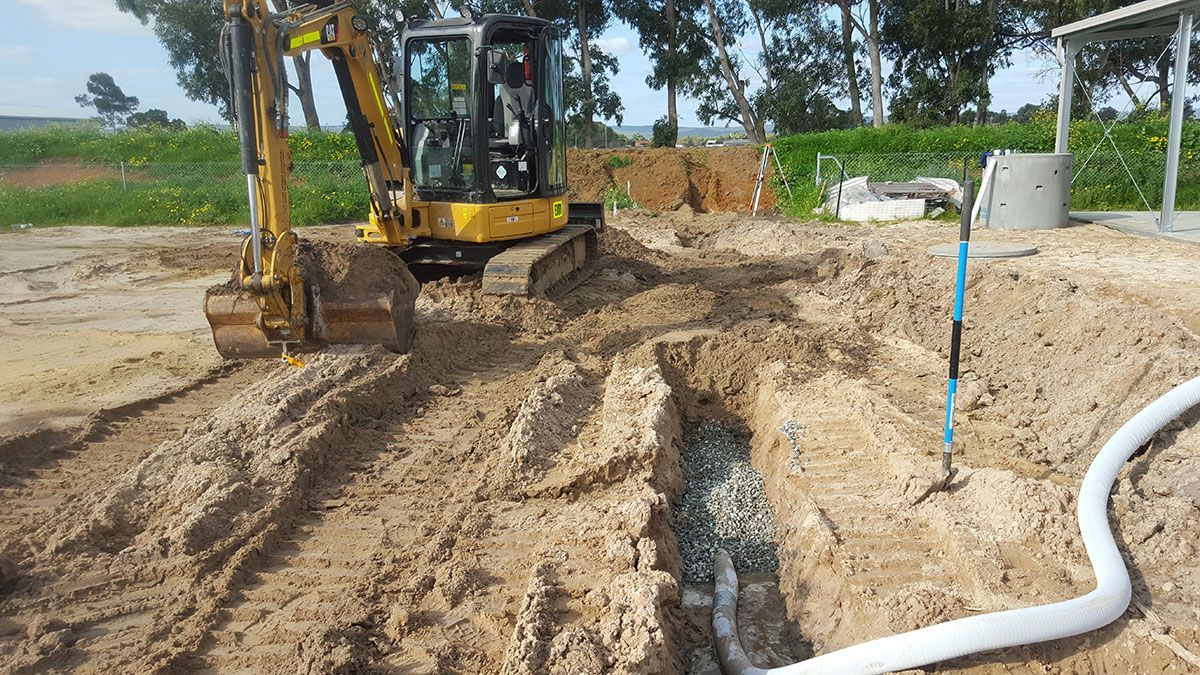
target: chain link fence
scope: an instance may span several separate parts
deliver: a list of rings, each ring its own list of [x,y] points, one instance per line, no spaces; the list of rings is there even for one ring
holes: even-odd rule
[[[1071,206],[1072,210],[1160,210],[1162,201],[1166,154],[1156,151],[1118,151],[1107,142],[1076,152],[1072,177]],[[922,177],[951,178],[960,182],[972,177],[978,183],[983,177],[982,152],[951,153],[819,154],[812,179],[820,204],[831,187],[848,178],[867,176],[871,182],[910,182]],[[1178,183],[1177,209],[1200,209],[1200,158],[1188,151],[1182,155]]]
[[[128,225],[151,224],[244,224],[248,219],[245,176],[238,162],[137,163],[125,162],[96,162],[64,164],[0,165],[0,213],[13,224],[87,224]],[[369,209],[367,185],[357,160],[336,161],[295,161],[289,184],[293,222],[300,225],[362,220]]]

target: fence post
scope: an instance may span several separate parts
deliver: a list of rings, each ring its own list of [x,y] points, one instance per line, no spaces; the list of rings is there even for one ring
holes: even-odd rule
[[[817,188],[820,186],[821,172],[821,165],[822,155],[819,151],[817,154],[816,169],[816,174],[814,180],[814,184]]]
[[[841,181],[839,185],[837,202],[835,210],[835,219],[840,220],[840,210],[842,199],[842,194],[844,190],[844,184],[848,177],[843,163],[839,161],[839,165]]]
[[[127,183],[126,176],[125,165],[124,161],[121,161],[120,164],[121,178],[122,176],[123,191],[127,191]]]

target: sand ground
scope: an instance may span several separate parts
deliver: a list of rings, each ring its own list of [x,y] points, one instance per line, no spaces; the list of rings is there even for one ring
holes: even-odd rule
[[[405,357],[370,349],[340,349],[314,358],[304,370],[270,362],[222,363],[210,346],[201,310],[202,289],[229,276],[239,239],[219,229],[63,228],[0,234],[0,348],[7,356],[0,387],[0,671],[668,673],[711,670],[704,585],[683,584],[670,507],[685,488],[678,450],[692,427],[713,419],[745,429],[777,521],[780,574],[744,580],[743,637],[763,667],[951,618],[1066,598],[1090,590],[1091,576],[1074,521],[1074,489],[1103,440],[1141,406],[1199,371],[1200,291],[1196,248],[1084,226],[1051,232],[978,232],[977,237],[1036,243],[1039,255],[970,265],[959,426],[960,474],[952,489],[912,503],[939,460],[953,262],[927,256],[926,247],[956,238],[956,227],[936,222],[850,227],[730,214],[628,211],[602,235],[601,260],[575,287],[534,301],[481,296],[477,278],[426,285],[418,302],[418,345]],[[1094,634],[968,658],[930,668],[941,672],[1194,672],[1200,668],[1200,526],[1200,412],[1194,411],[1156,436],[1120,476],[1110,512],[1134,581],[1134,604],[1118,622]],[[345,227],[305,230],[312,238],[350,238]]]

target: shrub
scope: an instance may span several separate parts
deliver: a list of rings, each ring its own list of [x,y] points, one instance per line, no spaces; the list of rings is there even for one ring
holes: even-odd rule
[[[678,141],[678,125],[672,123],[667,116],[663,116],[654,122],[652,128],[652,147],[675,147]]]
[[[866,172],[881,180],[910,180],[926,169],[908,164],[900,167],[906,175],[888,175],[888,167],[896,168],[895,155],[914,153],[944,153],[955,156],[954,163],[961,171],[962,163],[978,179],[977,157],[988,149],[1007,148],[1023,152],[1050,152],[1054,149],[1056,124],[1054,115],[1039,110],[1027,124],[1011,123],[979,127],[962,126],[919,129],[896,124],[877,129],[867,128],[792,135],[776,140],[774,144],[797,196],[783,207],[796,215],[807,216],[817,204],[818,194],[814,182],[817,152],[842,158],[856,155],[857,174]],[[1076,154],[1075,179],[1072,189],[1072,209],[1087,210],[1145,208],[1126,171],[1108,143],[1100,123],[1093,119],[1071,121],[1070,150]],[[1130,171],[1134,174],[1153,209],[1160,203],[1168,119],[1160,114],[1150,114],[1114,125],[1110,133]],[[1181,167],[1178,185],[1178,208],[1200,208],[1200,121],[1186,121],[1181,136]],[[1087,167],[1082,166],[1100,141],[1105,141]],[[833,183],[837,178],[828,173],[822,177]],[[879,162],[872,161],[871,155],[879,155]]]
[[[608,158],[606,163],[611,168],[616,169],[632,166],[632,160],[629,156],[621,155],[615,155]]]
[[[605,189],[603,201],[606,209],[611,209],[615,203],[617,208],[634,208],[640,206],[631,196],[624,187],[614,184]]]

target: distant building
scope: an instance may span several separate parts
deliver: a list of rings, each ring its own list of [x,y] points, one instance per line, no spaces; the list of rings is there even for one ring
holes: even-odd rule
[[[90,118],[44,117],[28,116],[0,115],[0,131],[12,130],[29,127],[39,127],[57,124],[68,124],[92,122]]]

